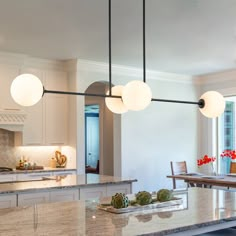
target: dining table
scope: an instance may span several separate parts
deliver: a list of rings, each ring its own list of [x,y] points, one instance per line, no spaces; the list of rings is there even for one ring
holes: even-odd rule
[[[196,187],[201,187],[210,188],[213,186],[217,186],[229,188],[236,188],[236,173],[227,174],[223,175],[218,174],[214,175],[208,175],[200,173],[182,173],[184,174],[171,175],[167,175],[167,178],[173,178],[181,180],[184,180],[189,186]]]

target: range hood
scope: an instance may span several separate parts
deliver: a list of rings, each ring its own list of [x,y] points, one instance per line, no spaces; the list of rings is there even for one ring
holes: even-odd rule
[[[15,109],[7,109],[5,110],[0,110],[0,129],[3,129],[11,131],[23,131],[24,122],[26,118],[26,114],[24,111]]]

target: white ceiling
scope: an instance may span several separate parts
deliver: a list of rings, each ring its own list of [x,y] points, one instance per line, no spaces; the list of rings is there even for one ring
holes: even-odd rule
[[[236,68],[236,0],[146,0],[146,68],[159,71],[193,75],[209,73],[229,69]],[[22,53],[37,57],[62,60],[76,58],[105,62],[108,62],[108,0],[0,0],[0,51],[4,51],[16,53]],[[112,0],[112,63],[129,66],[142,67],[142,0]]]

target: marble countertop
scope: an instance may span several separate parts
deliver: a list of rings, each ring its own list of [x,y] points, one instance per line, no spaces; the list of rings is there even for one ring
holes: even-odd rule
[[[0,177],[1,175],[12,174],[24,174],[37,173],[50,172],[54,172],[71,171],[76,171],[76,168],[58,168],[44,167],[44,169],[28,170],[19,170],[13,169],[13,171],[8,171],[0,172]]]
[[[85,175],[67,175],[63,176],[41,177],[37,180],[31,181],[21,181],[4,183],[0,183],[0,194],[5,194],[23,192],[32,192],[42,190],[53,189],[72,188],[79,187],[81,188],[87,186],[97,186],[109,184],[128,183],[136,182],[137,180],[135,179],[110,176],[94,174],[87,174]]]
[[[213,189],[195,188],[191,188],[186,192],[184,192],[177,196],[182,196],[184,203],[179,208],[175,206],[167,208],[162,208],[122,214],[114,214],[103,211],[97,208],[98,201],[79,201],[44,204],[39,204],[34,206],[5,209],[0,209],[0,235],[8,236],[19,235],[17,236],[34,235],[56,236],[93,235],[101,235],[105,236],[116,235],[123,235],[127,236],[136,235],[166,235],[178,233],[181,235],[193,235],[194,230],[200,230],[210,226],[216,226],[223,227],[226,222],[236,221],[236,193]]]

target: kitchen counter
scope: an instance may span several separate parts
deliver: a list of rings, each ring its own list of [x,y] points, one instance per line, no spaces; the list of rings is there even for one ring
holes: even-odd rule
[[[12,174],[23,174],[36,173],[40,173],[55,172],[72,171],[76,171],[76,169],[74,168],[58,168],[44,167],[44,169],[28,170],[19,170],[13,169],[13,171],[8,171],[0,172],[0,177],[1,175]]]
[[[93,174],[87,174],[85,175],[71,175],[46,177],[46,178],[42,177],[38,180],[28,181],[20,181],[4,183],[0,183],[0,195],[4,194],[24,192],[35,192],[45,190],[70,188],[85,187],[91,186],[95,187],[96,186],[100,186],[110,184],[118,184],[123,183],[121,184],[136,182],[136,179],[122,178],[118,177],[101,175]]]
[[[182,208],[176,206],[128,213],[122,214],[115,214],[106,212],[97,208],[98,200],[94,201],[76,201],[59,203],[39,204],[34,206],[5,209],[0,209],[0,235],[8,236],[39,235],[51,236],[100,235],[106,236],[115,235],[123,235],[127,236],[136,235],[192,235],[234,225],[236,221],[236,192],[227,192],[222,190],[198,188],[191,188],[186,192],[180,193],[179,197],[182,196],[183,202]]]

